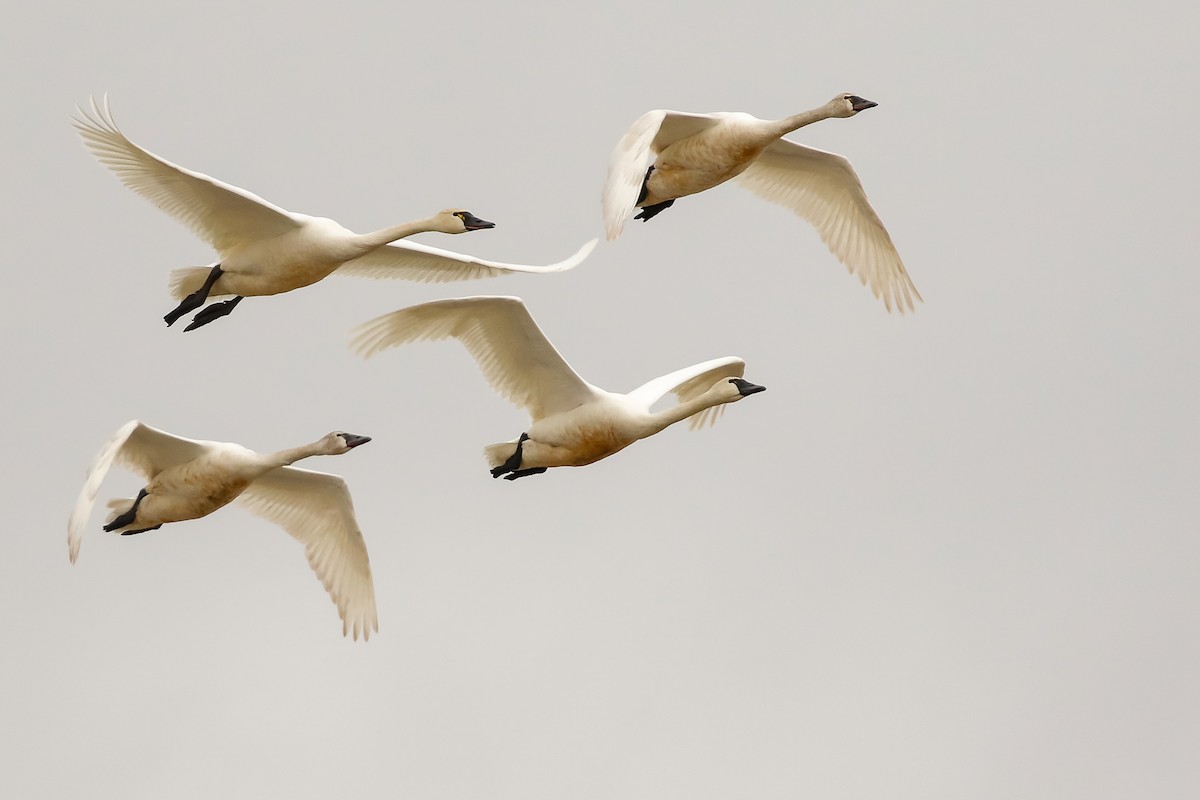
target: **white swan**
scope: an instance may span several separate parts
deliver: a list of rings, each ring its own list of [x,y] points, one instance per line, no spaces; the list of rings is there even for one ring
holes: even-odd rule
[[[878,104],[844,92],[818,108],[779,120],[763,120],[738,111],[703,114],[663,110],[648,111],[632,125],[612,153],[602,202],[607,238],[618,238],[632,209],[643,209],[635,218],[648,220],[681,197],[700,192],[736,177],[742,186],[771,202],[783,205],[813,224],[828,247],[888,308],[913,309],[913,299],[921,300],[888,233],[868,201],[858,177],[847,158],[780,138],[802,126],[833,117],[849,117]]]
[[[234,299],[213,305],[197,314],[186,330],[193,330],[231,312],[243,297],[276,294],[307,286],[334,273],[369,277],[441,282],[490,277],[513,272],[544,273],[565,271],[581,263],[597,242],[588,242],[567,260],[546,266],[530,266],[489,261],[426,246],[395,241],[420,232],[462,233],[495,226],[461,209],[448,209],[426,219],[409,222],[366,234],[355,234],[333,220],[288,212],[247,191],[168,162],[134,144],[119,131],[105,100],[103,110],[91,99],[91,114],[81,108],[73,122],[91,153],[116,174],[125,185],[189,227],[218,251],[219,259],[214,265],[176,270],[171,275],[170,292],[183,302],[164,317],[169,326],[186,313],[200,307],[211,296],[235,295]]]
[[[356,521],[350,494],[342,477],[288,466],[298,460],[316,455],[339,455],[371,440],[367,437],[334,431],[314,443],[262,455],[237,444],[186,439],[134,421],[124,424],[102,448],[92,465],[68,522],[69,558],[73,564],[78,556],[83,530],[103,480],[114,461],[142,474],[148,481],[137,497],[110,500],[106,531],[129,535],[159,528],[162,524],[203,517],[236,499],[248,510],[277,524],[305,545],[309,563],[337,606],[345,634],[352,631],[355,639],[378,630],[373,583],[365,543]]]
[[[530,412],[532,424],[517,440],[486,446],[485,451],[494,478],[504,475],[507,480],[544,472],[548,467],[588,465],[691,416],[693,429],[714,420],[724,405],[765,389],[742,379],[745,364],[740,358],[728,357],[707,361],[657,378],[626,394],[608,392],[584,381],[565,361],[536,324],[520,297],[480,296],[429,302],[386,314],[357,327],[350,347],[365,358],[382,350],[413,341],[458,338],[476,360],[489,383],[499,394]],[[651,405],[671,391],[675,393],[679,402],[670,408],[652,413]]]

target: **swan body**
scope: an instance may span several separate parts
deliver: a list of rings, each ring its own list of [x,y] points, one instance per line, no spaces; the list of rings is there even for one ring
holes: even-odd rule
[[[447,209],[425,219],[407,222],[365,234],[356,234],[331,219],[289,212],[249,192],[164,160],[127,139],[117,126],[105,101],[102,109],[93,99],[88,112],[80,109],[73,122],[88,149],[128,187],[186,225],[218,251],[219,259],[211,265],[173,271],[170,284],[172,294],[191,307],[167,315],[168,324],[212,297],[231,295],[238,297],[279,294],[310,285],[337,271],[347,275],[427,281],[455,281],[496,276],[512,272],[545,273],[565,271],[581,263],[595,245],[594,239],[564,261],[542,267],[489,261],[435,248],[396,241],[420,232],[463,233],[495,226],[463,209]],[[195,328],[229,312],[211,314]]]
[[[736,357],[717,358],[659,377],[626,394],[612,393],[585,382],[566,362],[542,332],[519,297],[483,296],[434,301],[402,309],[369,321],[356,329],[350,347],[366,358],[386,349],[417,340],[459,339],[477,361],[490,385],[501,395],[530,412],[531,425],[517,440],[489,445],[484,452],[495,478],[503,475],[509,480],[560,466],[584,466],[611,455],[688,417],[694,429],[715,418],[724,405],[765,389],[743,380],[744,362]],[[672,392],[677,396],[678,404],[660,411],[650,410],[657,400]]]
[[[250,511],[276,523],[305,545],[309,563],[337,606],[343,622],[343,632],[367,639],[378,627],[372,578],[365,543],[356,521],[349,491],[341,477],[289,466],[296,461],[316,455],[339,455],[371,440],[367,437],[335,431],[312,443],[263,455],[237,444],[186,439],[134,421],[124,424],[102,448],[92,465],[68,522],[69,561],[76,563],[84,529],[100,487],[113,463],[123,464],[148,479],[138,497],[110,500],[105,530],[126,535],[157,529],[163,524],[201,518],[236,500]]]
[[[664,110],[648,111],[631,126],[612,153],[602,199],[607,239],[618,238],[632,210],[643,209],[635,218],[647,220],[669,207],[676,199],[700,192],[732,179],[764,199],[785,206],[812,224],[835,256],[885,303],[886,309],[913,310],[913,299],[921,300],[886,229],[871,206],[854,169],[845,157],[782,139],[785,134],[823,119],[852,116],[878,104],[845,92],[817,108],[779,120],[763,120],[741,112],[694,113]]]

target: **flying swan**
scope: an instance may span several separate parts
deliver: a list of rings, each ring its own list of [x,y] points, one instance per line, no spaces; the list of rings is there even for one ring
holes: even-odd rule
[[[766,389],[742,379],[745,363],[738,357],[724,357],[693,365],[653,380],[626,394],[608,392],[586,382],[572,369],[542,332],[519,297],[481,296],[428,302],[383,315],[356,328],[350,347],[364,358],[407,342],[453,338],[459,339],[478,363],[486,379],[500,395],[529,411],[533,424],[514,441],[489,445],[484,450],[493,476],[510,480],[545,472],[549,467],[582,466],[601,460],[690,416],[692,429],[714,420],[724,405]],[[679,403],[662,411],[650,411],[655,402],[670,392],[675,393]]]
[[[196,315],[185,330],[193,330],[230,313],[245,296],[273,295],[307,286],[335,273],[375,278],[396,278],[425,282],[444,282],[491,277],[513,272],[548,273],[569,270],[583,261],[597,242],[593,239],[566,260],[542,267],[494,262],[418,244],[395,241],[420,232],[461,233],[495,227],[463,209],[447,209],[426,219],[408,222],[365,234],[355,234],[331,219],[288,212],[247,191],[166,161],[133,143],[122,134],[111,115],[106,96],[102,110],[92,97],[90,113],[80,108],[73,122],[86,146],[99,161],[115,173],[125,185],[189,227],[218,251],[219,259],[214,265],[173,270],[168,289],[181,303],[164,317],[168,326],[212,297],[234,295],[233,299],[209,306]]]
[[[339,455],[370,441],[369,437],[334,431],[314,443],[262,455],[237,444],[186,439],[134,421],[124,424],[102,448],[91,466],[67,525],[70,563],[77,561],[83,532],[101,484],[114,461],[143,475],[148,481],[137,497],[110,500],[105,531],[128,535],[159,529],[163,524],[204,517],[236,499],[246,509],[277,524],[304,545],[310,565],[330,595],[343,621],[343,633],[366,639],[378,628],[373,583],[364,539],[356,521],[350,493],[342,477],[288,466],[298,460],[317,455]]]
[[[782,139],[784,135],[808,124],[834,117],[851,117],[878,104],[845,92],[817,108],[778,120],[763,120],[741,112],[694,113],[665,110],[648,111],[631,126],[612,153],[601,202],[608,240],[620,236],[628,216],[636,207],[642,210],[634,219],[649,220],[680,198],[706,190],[734,178],[745,188],[771,202],[784,205],[813,225],[834,255],[884,302],[887,309],[913,310],[913,299],[921,300],[888,233],[868,201],[857,174],[845,157]]]

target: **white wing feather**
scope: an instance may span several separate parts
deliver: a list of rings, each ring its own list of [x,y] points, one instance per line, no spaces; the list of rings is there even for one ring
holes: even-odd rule
[[[721,378],[739,378],[743,376],[745,365],[742,359],[730,356],[711,360],[684,368],[652,380],[629,393],[628,397],[644,404],[647,409],[668,393],[674,392],[679,403],[688,401],[706,392]],[[691,416],[688,427],[693,430],[715,423],[725,408],[725,403],[701,411]]]
[[[401,279],[420,282],[445,282],[496,277],[515,272],[528,273],[551,273],[569,270],[581,263],[590,253],[599,240],[593,239],[585,244],[574,254],[565,260],[545,266],[531,266],[490,261],[412,242],[394,242],[344,264],[337,269],[334,274],[384,279]]]
[[[268,239],[299,227],[297,221],[286,211],[247,191],[166,161],[133,143],[122,134],[114,121],[105,98],[102,110],[92,98],[89,112],[77,107],[78,115],[73,122],[88,149],[129,188],[189,227],[200,237],[222,252],[239,242],[255,239]]]
[[[356,519],[350,494],[344,480],[338,476],[292,467],[280,467],[255,480],[236,501],[251,512],[279,525],[304,545],[309,564],[331,597],[343,622],[343,634],[367,640],[378,625],[373,583],[366,545]]]
[[[114,461],[133,470],[148,480],[169,466],[194,459],[207,450],[210,443],[178,437],[133,420],[121,426],[101,449],[90,467],[83,487],[68,522],[68,545],[71,564],[77,560],[84,528],[89,517],[100,487]]]
[[[608,173],[602,196],[602,207],[607,239],[612,240],[619,236],[628,217],[635,206],[647,171],[661,150],[674,142],[718,124],[718,119],[711,115],[665,110],[648,111],[637,119],[624,135],[610,156]]]
[[[454,338],[460,340],[478,363],[488,382],[496,391],[511,402],[527,409],[535,421],[548,415],[569,410],[594,399],[596,390],[579,376],[562,357],[539,328],[519,297],[478,296],[435,301],[406,308],[379,317],[355,328],[350,348],[363,357],[369,357],[382,350],[415,341]]]
[[[743,187],[771,202],[785,206],[812,224],[835,256],[882,300],[889,311],[894,307],[901,311],[914,309],[913,301],[921,299],[904,266],[888,232],[870,204],[859,179],[849,161],[842,156],[781,139],[773,143],[735,180]]]

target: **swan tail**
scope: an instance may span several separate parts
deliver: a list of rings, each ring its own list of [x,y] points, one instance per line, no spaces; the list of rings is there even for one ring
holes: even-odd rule
[[[172,270],[169,279],[169,292],[174,299],[181,299],[201,288],[212,268],[192,267]]]
[[[105,525],[109,525],[116,519],[130,510],[135,502],[135,498],[117,498],[108,500],[107,505],[109,512],[105,520]],[[126,526],[112,531],[118,533],[132,526]]]
[[[513,455],[516,445],[515,441],[487,445],[484,449],[484,456],[488,463],[489,468],[494,468],[503,464]]]

